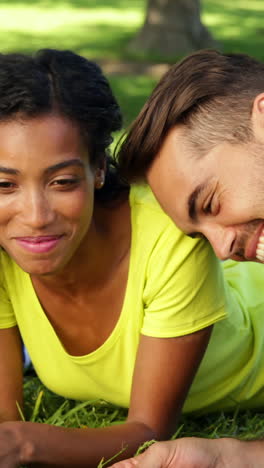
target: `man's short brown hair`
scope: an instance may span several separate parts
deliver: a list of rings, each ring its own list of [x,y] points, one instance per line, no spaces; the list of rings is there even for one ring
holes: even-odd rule
[[[170,68],[157,85],[132,126],[120,148],[119,155],[120,168],[123,175],[127,180],[132,181],[143,177],[158,153],[167,134],[176,125],[181,124],[186,127],[188,141],[198,157],[221,142],[238,143],[248,142],[252,138],[251,119],[252,106],[256,95],[264,91],[264,65],[256,60],[244,54],[222,54],[213,50],[201,50],[189,56]]]

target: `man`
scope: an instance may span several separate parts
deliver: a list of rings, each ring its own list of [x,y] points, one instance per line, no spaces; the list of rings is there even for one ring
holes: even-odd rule
[[[120,162],[123,173],[130,181],[141,178],[146,178],[162,207],[182,230],[192,236],[202,233],[211,243],[218,257],[222,259],[250,260],[264,262],[264,193],[263,188],[264,166],[264,65],[245,55],[223,55],[215,51],[201,51],[191,55],[170,69],[160,81],[135,121],[121,149]]]
[[[120,163],[125,177],[131,181],[142,178],[147,180],[162,207],[181,229],[191,236],[203,235],[210,241],[218,257],[223,260],[230,258],[243,261],[249,260],[264,263],[264,193],[263,189],[264,167],[264,65],[245,55],[226,55],[213,51],[200,51],[191,55],[170,69],[160,81],[135,121],[120,151]],[[154,444],[144,454],[116,465],[116,468],[126,468],[136,465],[140,468],[244,468],[264,466],[264,441],[244,442],[233,439],[210,440],[194,438],[187,438]]]

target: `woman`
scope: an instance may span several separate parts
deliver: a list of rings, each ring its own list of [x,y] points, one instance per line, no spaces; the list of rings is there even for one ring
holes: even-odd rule
[[[0,313],[0,350],[3,357],[0,366],[0,416],[0,467],[11,468],[26,464],[69,467],[95,466],[103,456],[105,460],[127,445],[124,457],[130,456],[144,440],[168,438],[173,431],[185,399],[212,333],[212,339],[184,406],[185,411],[231,407],[243,396],[240,391],[241,384],[250,385],[251,369],[247,370],[247,360],[254,336],[251,328],[244,327],[244,309],[235,295],[240,292],[224,283],[221,270],[209,246],[202,240],[191,240],[178,229],[161,209],[147,186],[128,186],[119,179],[118,170],[108,156],[107,148],[111,142],[111,133],[121,127],[120,111],[107,82],[96,65],[73,53],[53,50],[42,50],[33,57],[18,55],[0,55],[0,221],[1,268]],[[19,421],[17,402],[22,408],[22,356],[21,337],[26,345],[37,373],[44,384],[56,393],[75,399],[103,398],[117,404],[129,407],[128,419],[124,424],[98,429],[69,429]],[[240,340],[228,340],[238,325],[241,329]],[[257,300],[262,293],[258,283],[250,287]],[[225,339],[230,341],[221,354],[217,352]],[[233,353],[239,353],[239,359],[226,362]],[[260,371],[263,363],[259,362],[254,368]]]

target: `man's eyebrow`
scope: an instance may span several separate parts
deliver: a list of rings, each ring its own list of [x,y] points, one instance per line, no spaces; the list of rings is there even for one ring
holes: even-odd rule
[[[74,158],[74,159],[63,161],[48,167],[49,168],[46,168],[44,172],[47,173],[52,173],[65,168],[72,166],[77,166],[83,168],[85,167],[84,162],[81,160],[77,158]]]
[[[199,184],[194,190],[189,197],[187,202],[189,218],[193,221],[196,222],[197,220],[197,208],[196,206],[197,200],[199,196],[206,186],[206,183],[201,183],[203,184]]]

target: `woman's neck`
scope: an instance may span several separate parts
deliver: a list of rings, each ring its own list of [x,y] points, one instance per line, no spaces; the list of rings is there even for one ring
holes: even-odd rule
[[[36,276],[32,275],[32,280],[34,284],[41,284],[51,290],[59,292],[66,291],[70,294],[78,294],[85,290],[98,288],[106,283],[111,275],[114,275],[123,259],[128,255],[130,249],[131,239],[131,231],[130,208],[128,199],[112,209],[99,204],[95,205],[93,220],[87,233],[72,258],[62,270],[50,275]]]

